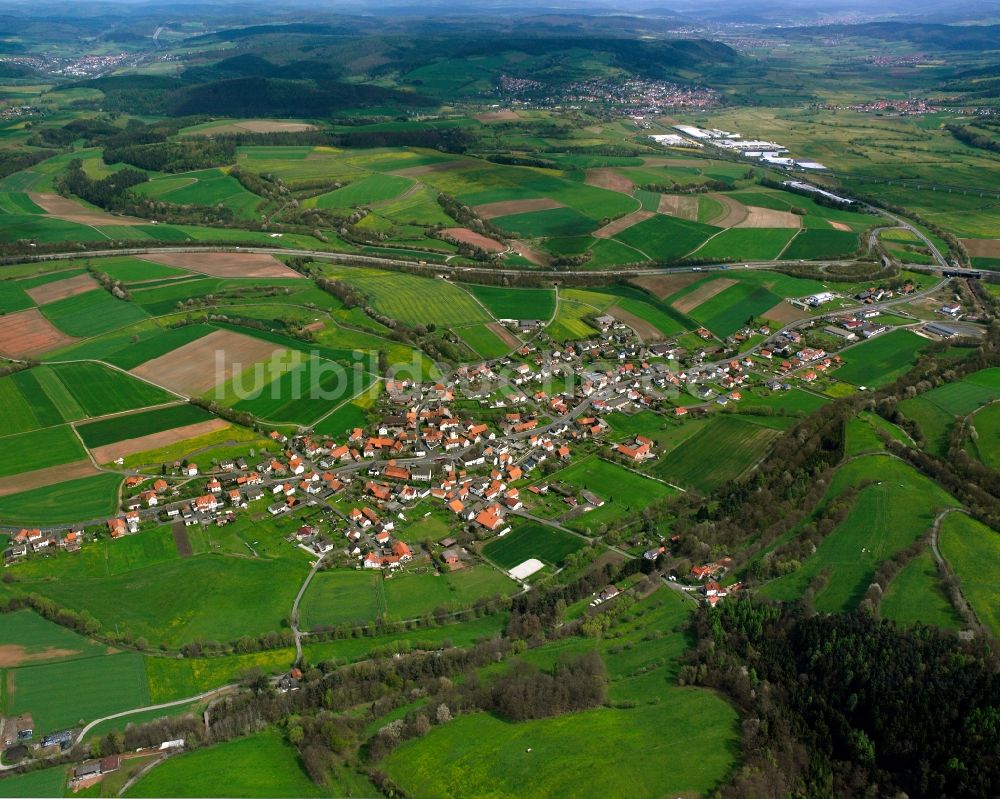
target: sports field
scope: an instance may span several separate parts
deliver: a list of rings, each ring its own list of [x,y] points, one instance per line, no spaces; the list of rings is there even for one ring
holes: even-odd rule
[[[535,558],[554,566],[559,566],[566,557],[584,546],[585,541],[571,534],[536,523],[528,522],[517,526],[503,537],[490,542],[483,548],[483,554],[499,566],[508,570],[529,559]]]
[[[473,284],[463,286],[498,319],[529,319],[548,320],[552,315],[555,304],[555,291],[547,289],[511,288]]]

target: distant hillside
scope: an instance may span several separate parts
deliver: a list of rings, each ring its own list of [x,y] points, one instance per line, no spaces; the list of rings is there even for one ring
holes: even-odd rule
[[[416,93],[322,79],[296,80],[255,75],[202,81],[152,76],[115,76],[80,82],[77,86],[100,89],[105,95],[102,107],[109,112],[121,111],[178,116],[209,114],[220,116],[321,117],[343,110],[376,106],[426,106],[434,102]]]
[[[787,38],[806,38],[840,36],[892,41],[905,41],[928,49],[960,51],[983,51],[1000,49],[1000,25],[971,26],[898,22],[877,22],[855,25],[833,25],[767,29],[767,33]]]

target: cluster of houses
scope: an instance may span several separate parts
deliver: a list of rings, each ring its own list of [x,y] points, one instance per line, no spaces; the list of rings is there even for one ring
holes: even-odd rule
[[[11,537],[10,544],[4,551],[5,562],[9,563],[24,557],[31,553],[55,549],[71,552],[78,551],[82,545],[84,534],[82,529],[72,529],[65,531],[52,532],[35,529],[22,528]]]
[[[826,326],[823,332],[848,342],[855,341],[859,339],[870,339],[887,331],[889,327],[876,320],[880,313],[877,309],[864,310],[838,318],[835,325]]]

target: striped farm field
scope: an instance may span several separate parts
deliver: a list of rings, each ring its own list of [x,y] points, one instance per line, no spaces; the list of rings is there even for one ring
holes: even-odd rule
[[[483,551],[484,556],[503,568],[509,570],[532,557],[554,566],[559,565],[569,555],[583,547],[585,541],[571,534],[535,523],[527,523],[519,526],[506,535],[487,544]]]
[[[841,380],[858,386],[878,387],[888,384],[909,370],[921,350],[928,345],[928,341],[908,330],[895,330],[879,336],[866,343],[849,349],[843,356],[844,363],[837,371],[837,377]]]
[[[312,198],[304,203],[307,207],[316,207],[324,209],[346,209],[395,199],[413,185],[413,181],[405,177],[376,173],[360,179],[332,192]]]
[[[555,306],[555,293],[552,289],[513,288],[473,284],[465,286],[497,319],[533,319],[546,320],[551,317]]]
[[[85,445],[89,448],[99,447],[123,440],[137,438],[162,431],[194,424],[214,418],[209,412],[198,406],[186,403],[183,403],[147,411],[117,416],[85,424],[77,425],[77,430]]]
[[[0,497],[0,524],[19,525],[47,525],[79,522],[83,519],[100,519],[118,511],[118,490],[123,478],[115,474],[103,473],[90,477],[84,477],[60,483],[58,492],[49,487],[44,487]]]
[[[858,233],[852,231],[828,230],[814,228],[800,231],[781,255],[782,260],[804,259],[835,258],[848,256],[857,249],[859,241]]]
[[[324,271],[329,277],[351,284],[370,297],[374,306],[379,312],[410,325],[425,325],[430,324],[451,326],[493,321],[489,314],[463,289],[443,280],[369,269],[331,267]]]
[[[776,259],[795,234],[796,230],[773,228],[731,228],[715,236],[703,246],[691,254],[696,258],[727,260],[771,260]]]
[[[631,227],[618,234],[615,239],[658,261],[674,261],[682,258],[698,248],[720,229],[701,223],[667,216],[660,214]]]
[[[5,477],[86,459],[86,452],[71,428],[67,425],[6,436],[0,439],[0,477]]]
[[[108,332],[142,320],[148,315],[138,304],[116,299],[103,289],[96,289],[53,302],[45,306],[42,311],[46,318],[60,330],[70,336],[83,337],[93,336]]]
[[[550,336],[557,341],[565,341],[586,338],[598,332],[586,322],[584,318],[595,315],[593,308],[578,302],[565,299],[560,299],[556,316],[553,322],[547,329]]]
[[[65,420],[70,421],[116,413],[170,402],[177,398],[163,390],[134,378],[127,374],[94,362],[75,362],[71,363],[44,365],[31,370],[36,380],[43,388],[50,400],[61,412]]]

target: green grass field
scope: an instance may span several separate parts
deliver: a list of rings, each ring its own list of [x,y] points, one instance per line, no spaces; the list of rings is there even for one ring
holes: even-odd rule
[[[551,565],[558,566],[569,555],[581,548],[585,542],[571,534],[538,524],[529,522],[518,526],[503,537],[490,542],[483,548],[483,554],[492,561],[503,568],[508,570],[531,558],[536,558]]]
[[[277,798],[318,797],[332,795],[311,781],[301,765],[295,750],[277,730],[271,729],[257,734],[195,751],[166,761],[153,769],[130,789],[124,796],[147,797],[204,797],[213,796]]]
[[[4,643],[19,647],[29,662],[74,659],[106,655],[107,647],[46,619],[29,610],[22,610],[3,615]]]
[[[906,372],[910,368],[919,352],[927,345],[927,341],[908,330],[896,330],[881,335],[859,346],[851,348],[842,355],[844,363],[837,371],[838,379],[859,386],[880,387],[889,383]]]
[[[329,277],[349,283],[371,297],[375,307],[388,316],[410,325],[429,324],[448,326],[492,321],[488,313],[463,289],[444,280],[421,277],[407,274],[366,269],[329,267],[324,270]]]
[[[850,255],[858,248],[859,238],[856,232],[814,228],[803,230],[797,235],[782,255],[782,260],[839,258]]]
[[[55,326],[68,335],[84,338],[101,334],[132,324],[146,318],[147,314],[139,305],[114,298],[103,289],[95,289],[90,291],[50,303],[43,307],[42,312]]]
[[[49,397],[58,405],[66,392],[75,406],[82,410],[83,416],[66,416],[70,420],[116,413],[165,403],[177,399],[174,395],[131,376],[97,363],[81,362],[75,363],[44,365],[37,368],[37,378],[44,383]],[[59,386],[49,381],[51,375],[57,379]]]
[[[590,326],[584,319],[597,315],[592,307],[576,302],[560,298],[555,318],[552,323],[547,329],[550,336],[557,341],[566,341],[586,338],[597,333],[596,329]]]
[[[772,228],[730,228],[715,236],[703,246],[692,253],[693,257],[705,259],[762,261],[776,259],[795,234],[795,230]]]
[[[551,316],[555,306],[555,292],[550,289],[511,288],[473,284],[464,285],[496,318],[548,320]]]
[[[471,348],[482,357],[486,359],[499,358],[509,353],[513,348],[485,325],[477,325],[468,327],[454,328],[454,332]]]
[[[65,425],[0,438],[0,477],[4,477],[72,462],[87,458],[82,446],[70,427]]]
[[[150,704],[143,656],[135,653],[120,653],[89,658],[21,666],[14,670],[14,688],[11,700],[11,713],[30,712],[34,719],[36,733],[52,732],[74,726],[81,720],[87,721],[117,712]]]
[[[598,525],[633,515],[655,499],[675,492],[670,487],[636,473],[616,464],[590,456],[550,475],[547,482],[560,482],[593,492],[606,501],[603,506],[574,518],[568,525],[574,529],[595,529]]]
[[[972,452],[981,462],[993,469],[1000,469],[1000,424],[1000,404],[994,403],[977,412],[972,418],[972,424],[975,430],[975,436],[969,445]]]
[[[598,223],[573,208],[565,207],[498,217],[491,220],[492,224],[506,231],[530,238],[539,237],[586,235],[599,227]]]
[[[116,513],[118,508],[117,495],[122,478],[118,475],[106,473],[63,482],[55,492],[50,486],[0,497],[0,523],[14,525],[43,525],[62,524],[106,517]]]
[[[761,592],[772,599],[792,600],[800,596],[812,580],[824,569],[830,570],[829,583],[815,598],[816,608],[823,612],[842,612],[857,607],[870,583],[878,564],[917,539],[930,527],[937,511],[958,504],[936,485],[904,463],[886,456],[875,455],[860,458],[841,467],[832,482],[828,498],[863,480],[877,481],[861,491],[845,520],[821,541],[815,553],[797,570],[762,587]]]
[[[657,261],[675,261],[694,251],[713,235],[719,232],[717,228],[697,222],[689,221],[663,215],[657,215],[627,229],[615,236],[616,240],[627,245]]]
[[[127,285],[137,284],[162,279],[183,277],[192,274],[186,270],[133,257],[102,258],[94,262],[94,268]]]
[[[728,772],[736,756],[738,736],[736,713],[717,694],[675,685],[678,658],[689,645],[683,627],[693,606],[672,592],[662,590],[642,601],[599,647],[610,677],[609,698],[635,704],[627,708],[606,707],[535,721],[514,723],[486,714],[465,715],[397,748],[384,762],[385,771],[414,798],[455,799],[471,795],[510,799],[538,799],[557,796],[589,797],[624,796],[642,798],[707,795]],[[548,669],[560,654],[577,654],[594,646],[590,641],[572,638],[527,651],[522,658]],[[639,752],[656,763],[656,768],[581,768],[582,763],[624,763]]]
[[[97,579],[87,576],[61,574],[62,566],[43,576],[26,577],[18,585],[19,590],[32,591],[49,597],[64,607],[91,612],[106,630],[129,630],[136,636],[142,636],[155,645],[162,642],[174,647],[199,638],[225,640],[281,629],[295,593],[308,568],[304,559],[227,557],[222,555],[201,555],[185,559],[174,559],[121,572]],[[72,517],[79,519],[81,512],[78,507]],[[265,592],[257,589],[263,583],[269,587]]]
[[[38,797],[44,799],[49,799],[62,796],[67,788],[68,780],[67,770],[63,765],[49,768],[37,770],[0,780],[0,797],[22,798],[29,797]]]
[[[221,204],[231,209],[238,218],[245,219],[253,217],[258,206],[264,202],[262,198],[248,191],[235,179],[220,169],[208,169],[156,178],[134,188],[137,192],[150,198],[183,205],[187,204],[208,206]]]
[[[653,465],[652,474],[683,487],[693,487],[703,491],[709,491],[726,482],[737,479],[750,467],[766,455],[771,441],[778,436],[778,431],[736,415],[719,415],[712,419],[699,431]]]
[[[1000,534],[964,514],[952,513],[941,524],[939,546],[943,557],[947,560],[960,580],[962,592],[979,618],[992,632],[994,636],[1000,637],[1000,560]]]
[[[78,426],[77,430],[87,447],[92,448],[132,438],[136,438],[154,433],[200,422],[213,418],[209,412],[195,405],[183,403],[178,405],[111,418]]]
[[[305,201],[305,206],[327,209],[346,209],[388,201],[397,197],[413,185],[413,181],[408,178],[376,173],[363,178],[335,191]]]
[[[937,566],[931,553],[926,550],[905,566],[891,582],[882,599],[880,606],[880,616],[908,626],[918,623],[930,624],[947,629],[960,629],[961,620],[941,587]]]

